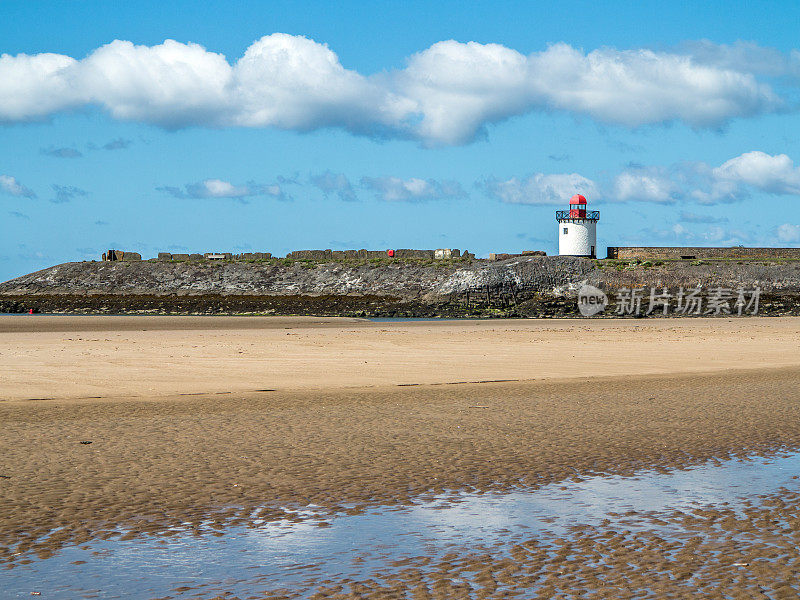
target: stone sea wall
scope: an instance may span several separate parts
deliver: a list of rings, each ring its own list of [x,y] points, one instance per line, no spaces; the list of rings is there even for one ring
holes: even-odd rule
[[[789,259],[800,259],[800,248],[767,248],[745,247],[608,247],[607,252],[608,258],[620,259],[662,260],[685,259],[766,259],[780,258]]]

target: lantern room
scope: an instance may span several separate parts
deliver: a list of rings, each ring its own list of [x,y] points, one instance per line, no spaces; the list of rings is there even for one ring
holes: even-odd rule
[[[586,209],[587,203],[586,199],[583,195],[577,194],[572,196],[569,202],[570,208],[570,217],[577,218],[586,218]]]

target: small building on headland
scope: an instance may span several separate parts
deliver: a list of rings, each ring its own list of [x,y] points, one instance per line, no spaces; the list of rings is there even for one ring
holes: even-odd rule
[[[102,261],[142,261],[141,253],[134,252],[110,249],[102,254]]]
[[[456,249],[436,249],[434,252],[434,258],[439,260],[455,258],[460,258],[460,250]]]

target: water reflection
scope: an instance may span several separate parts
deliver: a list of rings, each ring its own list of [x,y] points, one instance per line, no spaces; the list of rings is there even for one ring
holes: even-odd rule
[[[518,537],[548,537],[566,534],[567,528],[579,524],[596,525],[605,520],[624,522],[626,528],[637,527],[637,520],[623,514],[632,511],[638,513],[680,510],[709,505],[735,507],[744,499],[799,487],[800,452],[766,459],[755,457],[748,460],[716,461],[687,470],[665,473],[643,472],[634,477],[595,477],[549,485],[538,489],[501,494],[464,494],[454,499],[440,499],[405,508],[377,509],[358,515],[328,518],[318,515],[308,521],[260,524],[256,527],[230,527],[219,537],[211,535],[194,536],[184,532],[169,538],[97,542],[87,546],[66,548],[51,558],[0,572],[0,587],[13,598],[29,597],[34,590],[49,598],[142,598],[191,596],[225,590],[243,597],[263,588],[288,587],[302,594],[309,579],[346,576],[363,579],[392,561],[405,557],[442,553],[465,544],[489,544]],[[653,528],[652,522],[638,521],[639,526]]]

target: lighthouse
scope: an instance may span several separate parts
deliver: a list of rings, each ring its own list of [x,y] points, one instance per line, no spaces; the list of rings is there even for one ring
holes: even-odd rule
[[[576,194],[569,200],[569,210],[563,210],[555,211],[559,229],[559,255],[580,256],[596,258],[596,226],[599,219],[599,211],[587,211],[587,199],[582,195]]]

